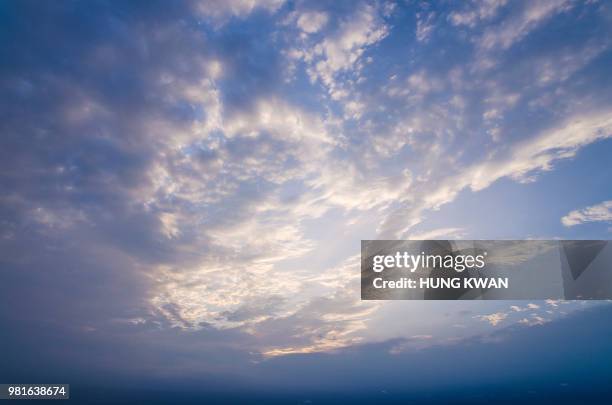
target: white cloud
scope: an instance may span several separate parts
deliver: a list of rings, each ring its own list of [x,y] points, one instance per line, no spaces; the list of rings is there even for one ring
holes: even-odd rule
[[[534,310],[541,308],[541,306],[537,304],[531,303],[530,303],[525,307],[521,307],[516,305],[510,306],[511,311],[514,312],[523,312],[527,311]]]
[[[423,12],[421,13],[417,13],[416,37],[419,42],[426,42],[429,38],[434,28],[434,21],[436,14],[433,12],[429,12],[427,13]]]
[[[523,325],[530,326],[542,325],[550,321],[538,315],[533,314],[530,318],[523,318],[518,321],[518,323]]]
[[[528,1],[523,9],[519,14],[504,21],[499,25],[487,29],[479,41],[479,46],[486,50],[490,50],[507,49],[517,42],[521,40],[542,23],[554,15],[564,11],[571,7],[571,2],[568,0],[547,0],[543,1]]]
[[[497,326],[500,323],[507,318],[507,314],[502,312],[498,312],[493,314],[485,315],[480,315],[476,316],[476,318],[481,320],[486,321],[493,326]]]
[[[499,9],[507,3],[507,0],[479,0],[474,2],[473,6],[468,7],[466,10],[452,12],[449,16],[449,19],[453,25],[460,26],[468,26],[472,28],[477,25],[477,23],[491,19],[497,14]]]
[[[292,52],[293,57],[302,58],[309,66],[308,71],[312,81],[320,80],[328,89],[331,96],[336,99],[345,98],[347,94],[341,83],[336,83],[336,77],[339,73],[348,71],[354,73],[359,71],[358,62],[368,47],[380,41],[388,35],[388,28],[382,19],[377,8],[370,5],[359,6],[351,16],[340,23],[338,29],[317,43],[303,49]]]
[[[533,134],[527,122],[518,134],[511,125],[504,129],[504,143],[491,145],[480,124],[482,120],[502,125],[507,112],[527,101],[531,92],[543,92],[551,85],[568,81],[605,49],[605,42],[589,42],[582,53],[566,48],[531,63],[528,91],[514,86],[514,62],[487,77],[463,67],[472,55],[468,52],[450,52],[443,42],[431,47],[446,63],[421,59],[423,42],[439,39],[431,35],[441,12],[418,14],[416,41],[392,41],[393,48],[379,60],[370,51],[392,32],[387,19],[396,7],[393,3],[358,4],[340,16],[322,11],[290,12],[284,23],[257,26],[258,38],[240,37],[239,50],[226,45],[237,37],[234,32],[210,33],[199,24],[211,22],[218,27],[233,17],[245,18],[252,13],[283,13],[283,1],[275,0],[195,1],[197,25],[191,13],[164,26],[156,17],[154,24],[125,24],[126,47],[105,44],[84,55],[85,67],[116,63],[135,83],[121,90],[121,100],[109,96],[106,69],[90,69],[84,82],[76,75],[17,72],[27,78],[26,94],[52,98],[42,119],[31,120],[30,115],[7,114],[20,124],[8,132],[7,178],[16,191],[0,198],[11,207],[21,207],[28,229],[41,228],[58,243],[63,232],[95,236],[95,250],[109,250],[108,258],[123,258],[143,280],[155,321],[183,328],[236,328],[257,338],[257,350],[273,355],[331,350],[363,341],[368,321],[383,304],[359,300],[359,256],[350,248],[335,245],[373,235],[378,221],[386,219],[387,229],[401,234],[425,218],[425,213],[453,200],[462,189],[482,190],[501,177],[530,181],[535,171],[551,169],[557,160],[569,158],[585,145],[610,136],[612,112],[566,92],[542,94],[556,100],[570,100],[576,108],[546,109],[545,116],[567,116],[566,111],[587,111],[558,126]],[[564,7],[562,2],[531,3],[497,27],[486,27],[480,51],[503,52]],[[486,0],[450,17],[453,24],[470,27],[493,20],[506,1]],[[285,88],[273,59],[283,56],[305,65],[307,76]],[[409,233],[410,238],[460,237],[465,231],[443,224],[439,228]],[[512,310],[528,318],[535,304],[478,318],[497,326]],[[20,226],[3,226],[2,239],[18,240]],[[139,296],[133,324],[147,320]],[[430,340],[429,330],[414,332],[411,342]],[[509,249],[503,260],[520,260],[524,257]],[[66,94],[54,93],[66,81]],[[303,85],[308,78],[322,86]],[[394,76],[387,85],[376,80]],[[235,66],[248,60],[248,69]],[[61,161],[64,168],[47,167]],[[105,230],[112,221],[114,234]],[[585,218],[589,209],[577,211]]]
[[[451,178],[437,192],[426,197],[429,206],[436,207],[453,199],[459,190],[468,186],[474,191],[482,190],[500,178],[509,177],[518,181],[530,181],[529,173],[539,170],[550,171],[555,161],[573,157],[581,147],[605,138],[612,137],[612,110],[606,112],[574,117],[556,128],[542,132],[540,135],[516,143],[505,156],[496,156],[483,162],[469,167],[457,177]]]
[[[612,221],[612,200],[608,201],[605,201],[599,204],[591,206],[581,209],[572,211],[561,219],[562,224],[567,227],[569,227],[589,222],[608,222]]]
[[[354,100],[352,100],[345,103],[344,104],[345,119],[359,119],[362,115],[366,106],[361,102]]]
[[[297,20],[297,26],[303,31],[310,34],[315,33],[321,30],[327,23],[329,18],[327,14],[323,12],[311,11],[302,13]]]
[[[542,86],[556,84],[567,80],[574,74],[587,65],[610,46],[604,42],[592,42],[578,49],[566,49],[541,57],[537,57],[532,63],[534,67],[537,83]]]
[[[460,238],[466,234],[462,228],[441,228],[428,231],[417,233],[413,233],[409,234],[408,239],[421,240],[428,240],[443,239],[441,238],[447,239]]]
[[[272,344],[261,352],[266,356],[275,356],[298,353],[309,353],[334,350],[361,342],[364,338],[358,333],[367,327],[367,322],[382,305],[382,302],[363,301],[353,292],[359,288],[359,274],[360,258],[358,254],[345,260],[338,266],[328,269],[308,278],[304,283],[324,288],[318,294],[309,298],[299,309],[291,315],[283,318],[271,319],[261,324],[257,330],[259,335],[267,337]]]
[[[426,210],[435,210],[454,200],[460,191],[469,188],[473,191],[483,190],[499,179],[507,177],[520,182],[533,181],[534,173],[540,170],[546,171],[551,170],[556,161],[573,157],[581,147],[612,136],[612,110],[572,117],[563,124],[517,143],[496,154],[489,154],[484,160],[466,167],[454,175],[442,177],[438,182],[432,181],[421,189],[417,197],[404,202],[411,207],[393,213],[383,221],[378,232],[385,237],[395,237],[403,235],[413,226],[420,221]]]
[[[271,12],[275,12],[284,4],[285,0],[195,0],[193,4],[196,11],[200,14],[204,16],[220,19],[234,16],[243,18],[259,8]]]

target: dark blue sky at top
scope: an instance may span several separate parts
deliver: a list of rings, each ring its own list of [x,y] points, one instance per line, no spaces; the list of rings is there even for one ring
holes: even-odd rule
[[[418,237],[610,239],[611,226],[612,81],[612,11],[605,1],[339,1],[54,1],[0,0],[0,313],[0,382],[69,382],[76,402],[115,400],[126,394],[127,402],[227,400],[300,403],[405,401],[482,402],[486,400],[580,402],[609,398],[612,353],[608,341],[612,316],[608,303],[558,305],[541,302],[514,315],[511,302],[396,304],[360,302],[354,259],[361,239]],[[500,324],[489,323],[491,313],[503,316]]]

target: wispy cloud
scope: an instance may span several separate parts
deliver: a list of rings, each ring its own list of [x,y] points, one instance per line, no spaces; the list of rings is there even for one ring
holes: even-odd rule
[[[608,222],[612,221],[612,201],[604,201],[604,202],[591,206],[585,208],[572,211],[565,216],[561,218],[562,224],[567,227],[570,227],[589,222]]]
[[[0,296],[29,316],[55,320],[63,312],[77,330],[92,333],[117,324],[125,328],[177,329],[199,335],[229,336],[246,351],[274,355],[334,350],[366,341],[373,322],[389,323],[390,305],[360,302],[358,240],[378,237],[446,238],[480,234],[482,229],[462,223],[463,217],[482,206],[462,206],[461,195],[486,191],[508,180],[519,185],[547,180],[541,173],[554,171],[562,161],[569,165],[587,145],[607,143],[612,135],[612,110],[608,88],[609,22],[597,4],[488,1],[414,8],[382,2],[333,4],[205,0],[173,3],[17,3],[7,6],[0,84],[1,144],[0,248],[4,258]],[[606,203],[571,212],[562,220],[565,226],[606,219]],[[498,326],[520,321],[504,309],[486,309],[478,319]],[[558,32],[561,27],[575,27],[558,41],[530,41],[539,32]],[[515,207],[514,193],[509,191],[498,212]],[[422,316],[440,319],[444,311],[427,307]],[[430,329],[415,334],[407,325],[404,336],[436,336]],[[446,208],[458,209],[451,215],[427,222]],[[522,305],[515,311],[533,322],[529,310]],[[13,22],[29,21],[36,31]],[[583,18],[593,30],[576,26]],[[534,233],[527,225],[516,232]]]
[[[489,323],[493,326],[496,326],[506,319],[508,315],[506,313],[500,312],[496,312],[498,313],[494,313],[486,315],[479,315],[477,318],[481,320],[485,321]]]

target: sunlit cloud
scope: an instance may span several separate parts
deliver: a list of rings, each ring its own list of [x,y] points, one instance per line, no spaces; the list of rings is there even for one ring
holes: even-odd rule
[[[606,201],[599,204],[591,206],[581,209],[572,211],[565,216],[561,218],[561,221],[564,226],[569,227],[589,222],[608,222],[612,221],[612,201]]]
[[[502,214],[516,206],[514,188],[556,181],[546,177],[566,165],[580,165],[580,154],[594,145],[605,147],[612,136],[612,109],[606,84],[610,46],[608,21],[596,2],[580,5],[564,1],[534,2],[477,1],[439,7],[363,1],[348,5],[289,3],[282,1],[198,1],[170,4],[151,3],[144,13],[133,4],[123,4],[119,13],[103,2],[70,13],[51,2],[20,10],[41,30],[14,29],[6,34],[12,45],[2,52],[2,169],[0,244],[9,272],[25,279],[5,285],[28,285],[28,293],[42,301],[22,302],[17,291],[1,292],[48,320],[65,310],[77,327],[92,334],[115,326],[227,337],[249,357],[335,351],[369,342],[375,324],[382,332],[376,339],[408,338],[396,352],[478,334],[491,326],[542,324],[580,306],[553,301],[496,306],[488,303],[461,319],[441,322],[445,309],[425,306],[418,317],[428,321],[421,331],[413,332],[417,319],[409,319],[402,331],[385,332],[393,322],[389,303],[359,300],[359,240],[380,237],[422,239],[480,237],[482,224],[463,224],[462,218],[479,211],[481,202],[465,208],[460,198],[469,192],[483,197],[498,185],[506,197],[497,207]],[[569,232],[581,223],[610,221],[610,201],[590,206],[573,201],[564,213],[546,213],[558,227],[541,231],[532,223],[514,229],[515,236]],[[531,41],[539,33],[574,25],[580,15],[594,31],[572,32],[558,41]],[[75,291],[75,280],[88,280],[74,296],[37,290],[49,276],[66,290]],[[502,253],[499,260],[516,263],[539,252],[514,249]],[[89,302],[81,314],[75,300]],[[515,220],[500,214],[509,229]],[[48,14],[62,19],[49,26]],[[586,186],[575,194],[594,192]],[[446,327],[433,331],[435,322]]]

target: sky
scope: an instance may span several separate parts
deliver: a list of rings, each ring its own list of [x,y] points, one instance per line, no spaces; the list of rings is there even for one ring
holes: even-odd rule
[[[0,341],[8,357],[0,367],[0,379],[12,382],[60,380],[81,384],[81,401],[99,398],[106,380],[132,387],[136,396],[164,386],[181,387],[185,401],[232,393],[236,402],[252,398],[320,402],[336,395],[393,401],[410,391],[418,401],[472,398],[471,386],[498,393],[521,396],[553,392],[567,399],[596,394],[610,383],[612,351],[602,339],[609,331],[612,312],[608,302],[553,301],[361,302],[359,287],[360,240],[378,239],[609,239],[612,232],[612,7],[605,1],[546,0],[397,1],[192,0],[188,1],[0,1]],[[461,363],[465,373],[455,379],[448,370]],[[503,384],[518,380],[516,391]],[[592,391],[582,391],[590,378]]]

